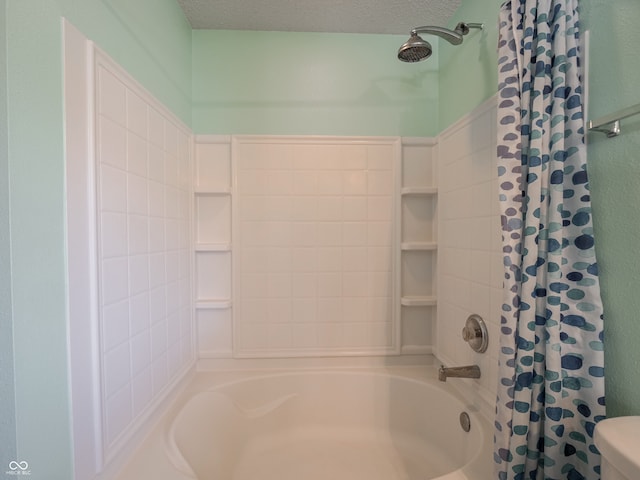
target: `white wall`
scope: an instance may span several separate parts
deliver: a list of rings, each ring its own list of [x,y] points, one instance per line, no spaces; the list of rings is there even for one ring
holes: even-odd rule
[[[437,140],[404,138],[393,185],[397,223],[393,244],[397,274],[394,295],[400,349],[378,353],[436,353],[440,361],[450,366],[479,363],[483,374],[479,381],[449,380],[478,390],[485,406],[492,404],[495,398],[500,312],[502,300],[502,269],[498,203],[495,127],[495,99],[491,99],[442,133]],[[292,348],[269,346],[269,326],[288,324],[287,343],[293,338],[291,332],[297,328],[311,328],[300,315],[269,318],[267,305],[242,319],[237,318],[238,291],[242,283],[238,276],[247,274],[241,268],[234,271],[236,281],[232,286],[228,264],[210,270],[217,270],[216,282],[209,282],[210,289],[223,297],[200,302],[199,316],[200,356],[212,358],[327,355],[332,353],[329,348],[317,349],[317,343]],[[232,253],[238,266],[256,265],[245,257],[258,236],[249,234],[239,225],[229,226],[231,215],[236,224],[255,218],[257,208],[263,213],[270,201],[284,200],[275,190],[248,209],[246,201],[252,199],[231,179],[232,159],[241,157],[229,149],[236,137],[198,137],[197,145],[201,152],[196,183],[212,206],[209,220],[197,214],[197,222],[213,222],[221,211],[223,221],[196,230],[204,235],[196,256],[225,258]],[[254,184],[266,188],[280,170],[272,171],[260,162],[288,162],[288,151],[301,137],[291,137],[285,142],[269,137],[250,137],[247,147],[261,153],[247,156],[254,166],[241,174],[253,173]],[[473,313],[481,315],[487,323],[490,338],[488,352],[477,354],[462,340],[461,331],[468,316]],[[313,158],[322,159],[313,174],[329,169],[326,159],[340,159],[339,165],[344,169],[350,159],[334,155],[325,158],[319,145],[299,149],[297,158],[312,162]],[[234,347],[234,330],[238,343],[238,329],[250,323],[254,340],[266,342],[264,347],[255,351]],[[372,350],[360,351],[337,334],[334,341],[344,343],[333,354],[355,353],[371,354]],[[327,199],[307,185],[306,200],[314,203]],[[262,263],[276,259],[263,244]],[[334,213],[341,222],[344,205],[338,204]],[[233,216],[229,210],[232,194],[241,198],[233,201]],[[264,150],[264,144],[271,143],[276,152]],[[280,217],[292,214],[284,210],[274,212]],[[342,269],[344,258],[332,257]],[[291,228],[290,222],[280,222],[280,228]],[[434,335],[432,317],[437,313],[437,322]],[[268,291],[270,283],[264,279],[263,290]],[[317,315],[317,310],[308,309],[306,315]],[[302,188],[305,184],[295,183],[288,187]],[[368,169],[366,163],[358,173],[364,174]],[[229,296],[237,297],[232,307]]]
[[[195,143],[195,301],[200,359],[364,356],[432,353],[434,339],[437,196],[433,139],[398,137],[258,136],[197,136]],[[425,358],[414,357],[415,362],[425,362]]]
[[[190,132],[175,116],[134,82],[128,75],[104,55],[97,52],[95,73],[96,89],[96,218],[97,238],[99,359],[101,367],[102,439],[106,461],[111,458],[194,362],[191,278],[190,230],[191,204]]]
[[[440,220],[439,243],[439,294],[437,330],[437,357],[447,366],[479,364],[482,377],[475,381],[454,379],[447,381],[465,385],[479,392],[486,414],[492,415],[496,396],[499,325],[502,300],[502,278],[503,274],[500,220],[498,209],[498,192],[496,142],[496,109],[497,99],[493,97],[439,135],[439,210]],[[463,341],[461,333],[468,315],[476,313],[486,321],[489,334],[489,345],[486,353],[476,353]]]
[[[234,145],[234,172],[237,185],[234,206],[234,246],[238,247],[234,271],[235,276],[234,289],[235,355],[245,357],[344,355],[394,353],[398,347],[393,251],[395,244],[395,171],[399,164],[399,139],[313,138],[258,138],[239,138]]]

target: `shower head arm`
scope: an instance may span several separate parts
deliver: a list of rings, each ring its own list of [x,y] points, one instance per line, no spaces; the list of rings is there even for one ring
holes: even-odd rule
[[[417,27],[411,30],[411,37],[420,34],[430,34],[438,36],[444,39],[450,43],[454,45],[458,45],[462,43],[463,39],[462,34],[442,27],[434,26],[420,26],[422,27]]]
[[[423,26],[414,28],[410,32],[412,36],[423,33],[436,35],[454,45],[460,45],[463,40],[463,36],[468,34],[470,29],[473,28],[481,29],[485,26],[481,23],[469,23],[459,22],[453,31],[449,29],[437,26]]]

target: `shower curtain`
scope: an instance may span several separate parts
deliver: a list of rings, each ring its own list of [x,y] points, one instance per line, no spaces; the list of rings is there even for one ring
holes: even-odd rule
[[[499,65],[498,162],[505,276],[499,359],[499,375],[494,458],[498,480],[600,479],[599,455],[593,443],[594,425],[605,417],[603,353],[603,316],[595,254],[584,139],[583,96],[581,81],[577,0],[511,0],[502,5],[500,14]]]

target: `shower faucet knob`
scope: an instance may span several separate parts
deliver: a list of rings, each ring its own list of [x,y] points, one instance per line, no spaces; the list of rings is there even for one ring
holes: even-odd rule
[[[465,326],[462,330],[462,334],[464,342],[468,342],[471,340],[476,338],[477,336],[477,332]]]
[[[476,352],[481,353],[485,352],[488,346],[488,338],[486,326],[482,318],[478,314],[474,314],[469,316],[462,331],[462,337],[464,341],[468,343],[471,348]]]

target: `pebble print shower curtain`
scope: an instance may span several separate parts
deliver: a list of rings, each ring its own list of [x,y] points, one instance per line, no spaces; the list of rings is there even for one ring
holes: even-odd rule
[[[593,443],[594,426],[605,416],[603,353],[603,316],[594,244],[584,138],[583,97],[581,82],[577,0],[513,0],[505,3],[500,11],[498,141],[499,175],[505,273],[505,296],[501,321],[500,361],[494,456],[497,480],[594,480],[600,478],[600,457]]]

